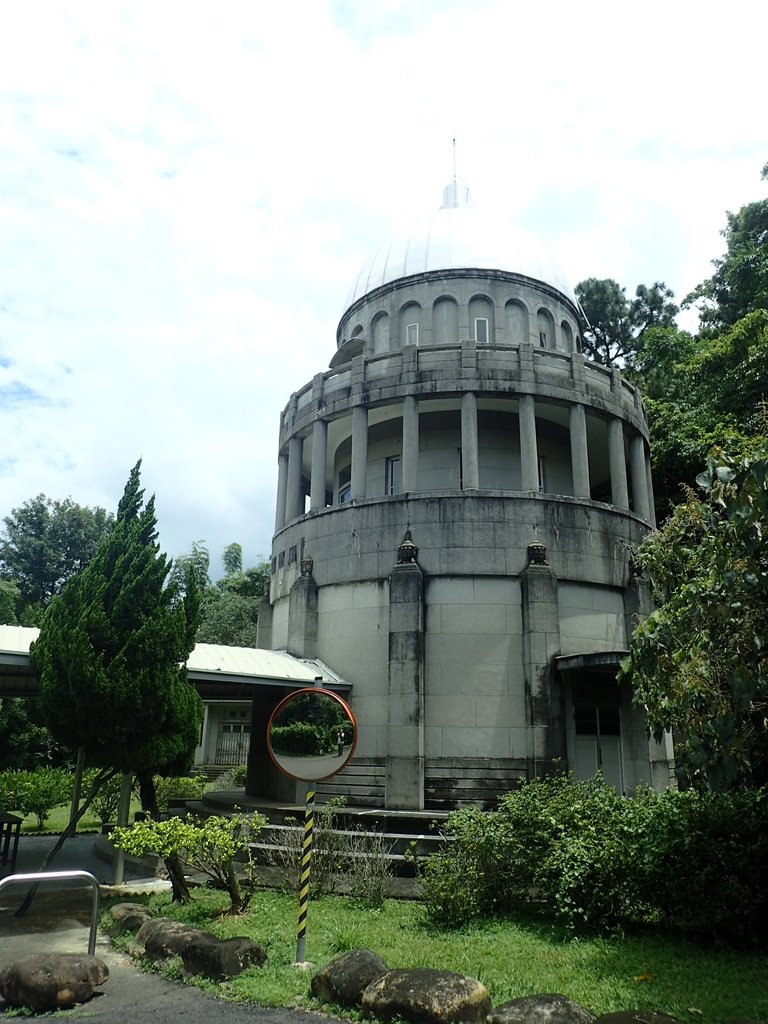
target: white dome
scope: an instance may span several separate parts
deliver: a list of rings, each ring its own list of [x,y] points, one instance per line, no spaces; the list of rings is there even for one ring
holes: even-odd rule
[[[442,207],[427,217],[420,219],[407,230],[398,234],[364,264],[348,297],[345,309],[349,309],[356,301],[375,289],[404,277],[427,272],[458,269],[497,270],[520,274],[554,287],[575,303],[575,296],[556,260],[529,233],[505,223],[503,218],[482,213],[472,206],[467,187],[455,183],[445,188]]]

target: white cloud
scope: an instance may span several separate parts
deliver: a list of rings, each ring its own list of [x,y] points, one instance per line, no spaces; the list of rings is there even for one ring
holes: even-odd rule
[[[641,8],[598,2],[521,5],[498,0],[358,3],[304,0],[290,4],[139,2],[121,6],[86,0],[77,4],[15,5],[6,10],[0,49],[0,384],[3,455],[0,465],[0,516],[38,492],[114,508],[131,464],[143,454],[145,486],[156,491],[162,543],[174,554],[205,537],[216,559],[226,542],[239,540],[248,559],[267,553],[272,529],[279,411],[293,392],[326,366],[334,350],[336,323],[359,265],[399,223],[434,209],[452,172],[451,138],[457,138],[457,164],[478,205],[508,214],[549,243],[574,281],[587,276],[613,276],[628,288],[662,278],[681,296],[702,279],[721,250],[724,213],[762,195],[758,171],[767,158],[761,112],[764,13],[740,0],[728,6],[645,3]]]

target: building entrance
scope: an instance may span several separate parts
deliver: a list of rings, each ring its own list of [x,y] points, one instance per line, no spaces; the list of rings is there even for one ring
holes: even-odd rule
[[[599,770],[605,782],[617,789],[619,793],[624,793],[620,701],[620,688],[614,679],[575,681],[573,688],[573,709],[575,736],[575,775],[581,779],[592,778]]]

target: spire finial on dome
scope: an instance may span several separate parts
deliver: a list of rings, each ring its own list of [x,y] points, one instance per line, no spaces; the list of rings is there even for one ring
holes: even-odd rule
[[[461,208],[466,208],[472,206],[468,187],[463,183],[458,182],[456,170],[456,140],[454,136],[452,140],[453,179],[452,183],[444,188],[443,195],[442,209]]]

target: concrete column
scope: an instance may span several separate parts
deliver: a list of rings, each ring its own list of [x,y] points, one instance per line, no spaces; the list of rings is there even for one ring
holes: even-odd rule
[[[367,496],[368,429],[368,411],[365,406],[359,405],[353,408],[352,417],[352,446],[351,469],[351,499],[361,499]]]
[[[613,417],[609,420],[608,428],[609,463],[612,495],[611,503],[620,508],[628,509],[629,505],[627,476],[624,449],[623,424],[619,418]]]
[[[285,694],[276,687],[253,687],[254,696],[251,703],[251,740],[248,751],[245,793],[253,797],[262,796],[274,797],[274,789],[270,787],[270,778],[279,774],[269,758],[264,740],[271,711]]]
[[[272,636],[273,616],[273,609],[268,594],[263,597],[259,607],[257,626],[257,645],[258,649],[273,650]]]
[[[524,673],[526,694],[529,773],[534,776],[545,773],[554,759],[566,757],[564,701],[559,677],[554,668],[553,660],[560,652],[560,636],[557,588],[557,577],[546,561],[546,552],[542,544],[538,563],[530,562],[521,574]]]
[[[538,458],[534,399],[531,394],[520,395],[519,405],[520,452],[522,481],[521,486],[523,491],[539,491]]]
[[[570,408],[569,422],[572,472],[573,496],[590,498],[589,464],[585,409],[582,404],[572,404]]]
[[[630,440],[630,465],[634,512],[645,520],[650,519],[645,447],[644,438],[639,434],[634,434]]]
[[[462,451],[463,489],[479,489],[479,465],[477,403],[476,395],[470,392],[466,392],[462,395],[461,406],[461,429]]]
[[[387,743],[385,807],[422,810],[424,805],[424,587],[422,572],[416,561],[394,567],[390,579],[388,686],[388,738]]]
[[[402,482],[404,492],[413,492],[418,490],[419,427],[419,417],[418,400],[413,396],[408,396],[404,400],[403,411],[402,466]]]
[[[326,473],[327,451],[327,421],[320,419],[316,419],[313,426],[313,436],[310,493],[310,510],[315,511],[326,507]]]
[[[301,488],[303,443],[302,439],[295,435],[290,438],[288,450],[288,464],[285,518],[286,523],[297,517],[303,513],[303,508]]]
[[[275,524],[275,532],[279,531],[285,525],[286,519],[286,504],[287,490],[288,468],[288,458],[287,454],[280,454],[278,457],[278,473],[277,496]]]
[[[300,658],[315,658],[317,653],[318,611],[318,587],[312,575],[301,575],[294,581],[289,594],[289,606],[287,648],[288,653]]]

